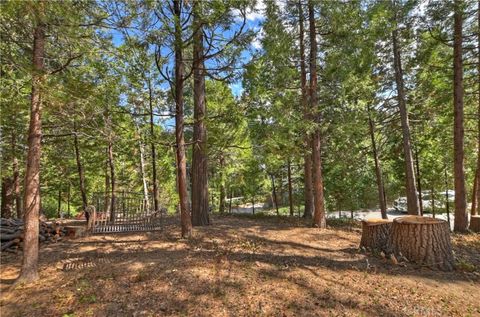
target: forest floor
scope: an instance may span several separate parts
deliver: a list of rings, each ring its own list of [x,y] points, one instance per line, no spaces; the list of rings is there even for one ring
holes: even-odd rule
[[[480,235],[452,235],[455,255],[459,263],[457,271],[448,273],[435,271],[410,264],[394,265],[378,256],[359,252],[360,231],[358,223],[332,220],[328,230],[311,229],[304,220],[272,217],[258,218],[247,216],[212,216],[212,226],[194,229],[194,238],[190,240],[181,239],[173,217],[163,232],[105,235],[98,235],[68,240],[42,246],[40,256],[40,280],[32,285],[11,286],[20,269],[21,255],[3,254],[0,272],[1,316],[9,316],[480,316]]]

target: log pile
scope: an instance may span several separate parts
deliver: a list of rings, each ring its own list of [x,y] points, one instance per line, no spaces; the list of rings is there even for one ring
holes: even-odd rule
[[[22,219],[0,218],[0,230],[1,252],[12,252],[16,253],[20,249],[22,249],[24,224]],[[43,243],[56,242],[60,240],[66,233],[66,231],[59,223],[39,221],[39,242]]]

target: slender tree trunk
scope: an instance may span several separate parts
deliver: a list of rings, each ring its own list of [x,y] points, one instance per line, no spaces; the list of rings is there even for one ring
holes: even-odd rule
[[[375,138],[374,127],[373,121],[371,117],[371,111],[369,105],[367,110],[368,114],[369,124],[369,129],[372,146],[372,151],[374,159],[375,167],[375,171],[377,183],[377,187],[379,200],[379,204],[381,212],[382,219],[388,219],[387,215],[387,211],[385,197],[383,181],[381,165],[380,162]]]
[[[451,228],[450,213],[450,209],[449,194],[448,189],[449,191],[448,181],[447,166],[445,166],[444,170],[444,174],[445,180],[444,178],[445,184],[445,190],[446,206],[447,220],[449,228],[449,229]]]
[[[45,10],[45,4],[43,1],[38,4],[37,17],[37,24],[34,30],[33,39],[33,67],[30,118],[28,137],[28,142],[27,163],[25,175],[24,196],[24,227],[23,258],[21,272],[16,282],[31,282],[38,279],[39,216],[40,210],[40,175],[41,141],[42,134],[41,113],[42,109],[41,90],[44,75],[45,33],[45,25],[43,21]]]
[[[269,175],[271,176],[272,192],[273,196],[273,202],[275,206],[277,216],[278,214],[279,216],[279,212],[278,201],[277,196],[275,183],[275,179],[273,174]]]
[[[76,162],[79,179],[79,184],[82,202],[82,210],[85,211],[88,204],[85,186],[85,180],[83,168],[81,161],[80,153],[79,149],[78,136],[76,124],[74,121],[74,146]],[[88,215],[86,212],[87,221],[88,223]]]
[[[111,189],[110,198],[111,196],[110,205],[110,222],[114,222],[115,218],[116,208],[116,182],[115,173],[114,160],[113,147],[113,143],[110,136],[109,142],[108,145],[108,162],[110,170],[110,191]]]
[[[313,0],[309,0],[308,5],[309,14],[310,42],[310,109],[315,113],[316,129],[313,135],[312,145],[313,161],[313,185],[314,207],[313,226],[321,228],[326,228],[326,219],[324,201],[322,166],[321,153],[321,134],[319,125],[321,120],[318,107],[317,88],[317,48],[316,31]]]
[[[232,202],[233,194],[233,190],[234,189],[230,188],[230,192],[229,205],[229,213],[231,213],[232,209]]]
[[[182,37],[181,10],[181,0],[173,0],[174,13],[175,17],[175,100],[176,108],[175,125],[177,165],[177,171],[178,187],[181,215],[181,234],[183,238],[191,238],[192,232],[191,213],[188,199],[186,163],[184,132],[184,102],[183,98],[184,82],[184,67]]]
[[[403,74],[400,49],[398,43],[398,34],[397,29],[394,29],[392,33],[393,51],[394,59],[395,77],[397,89],[397,96],[401,119],[403,143],[404,155],[405,160],[406,178],[407,206],[408,214],[413,215],[418,215],[420,214],[418,197],[415,178],[412,151],[411,146],[410,131],[408,115],[405,96]]]
[[[13,216],[14,193],[14,188],[12,179],[8,177],[4,177],[2,180],[1,197],[1,217],[4,218],[12,218]]]
[[[13,183],[13,187],[15,203],[16,211],[16,217],[20,219],[23,217],[22,207],[21,204],[20,181],[18,164],[18,160],[16,154],[16,135],[15,130],[13,130],[12,135],[12,158]]]
[[[466,193],[464,163],[464,112],[463,97],[464,93],[463,88],[463,71],[462,48],[463,7],[463,1],[459,0],[455,0],[454,21],[454,110],[454,176],[455,198],[455,210],[454,231],[459,232],[463,232],[467,230],[468,226],[468,216],[466,208]]]
[[[415,152],[416,172],[416,176],[418,192],[419,204],[420,215],[422,215],[423,217],[424,212],[422,192],[421,181],[421,175],[419,157],[419,152],[417,148],[415,146]]]
[[[434,186],[432,186],[431,191],[431,196],[432,212],[432,216],[434,219],[436,215],[435,202],[435,197]]]
[[[478,109],[477,111],[478,135],[477,164],[472,196],[472,203],[471,214],[472,216],[480,214],[479,209],[480,211],[480,32],[477,32],[477,45],[478,49],[477,54],[477,78],[478,82],[477,86],[478,92],[477,91],[478,96],[477,105]],[[480,28],[480,1],[478,1],[477,16],[477,20],[479,30]]]
[[[252,214],[255,214],[255,196],[252,196]]]
[[[224,214],[225,210],[225,203],[226,191],[225,186],[224,171],[225,161],[222,153],[220,157],[220,172],[219,170],[220,176],[219,175],[220,181],[220,188],[219,207],[219,212]]]
[[[105,153],[107,158],[106,157],[105,164],[105,184],[104,205],[104,211],[105,215],[109,215],[111,206],[110,189],[110,168],[109,161],[110,163],[109,156],[109,145],[106,149]]]
[[[57,213],[57,217],[60,218],[61,216],[61,193],[62,195],[61,189],[59,189],[58,194],[58,200]]]
[[[135,124],[135,128],[138,139],[140,156],[140,172],[141,174],[143,191],[144,201],[145,208],[149,211],[150,211],[150,205],[148,191],[148,185],[146,177],[145,168],[145,161],[144,156],[145,150],[143,141],[141,135],[140,130],[137,124]]]
[[[203,38],[202,5],[201,1],[193,1],[193,24],[194,28],[193,43],[193,65],[194,87],[194,116],[193,139],[192,172],[192,224],[195,226],[204,226],[210,223],[208,211],[208,168],[207,145],[207,132],[205,123],[206,109],[205,84],[204,49]]]
[[[151,140],[150,140],[152,159],[152,172],[153,192],[153,196],[154,210],[156,214],[159,210],[159,195],[157,175],[156,160],[156,155],[155,138],[154,127],[153,104],[153,92],[150,80],[149,78],[147,81],[149,93],[149,100],[150,122],[150,134]]]
[[[68,186],[67,197],[67,216],[70,217],[70,208],[71,192],[71,186],[69,182]]]
[[[290,212],[290,216],[294,217],[294,208],[293,195],[291,171],[291,163],[289,159],[287,162],[287,168],[288,184],[289,202]]]
[[[298,0],[298,6],[299,16],[300,62],[301,88],[301,104],[305,122],[310,122],[311,118],[310,111],[308,105],[308,94],[305,55],[304,32],[304,21],[302,0]],[[311,134],[307,129],[304,138],[304,181],[305,207],[303,216],[306,218],[311,218],[313,213],[313,204],[312,173],[312,156],[311,151],[312,145]]]

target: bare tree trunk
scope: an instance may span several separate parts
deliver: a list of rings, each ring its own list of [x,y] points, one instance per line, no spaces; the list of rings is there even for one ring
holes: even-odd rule
[[[151,139],[150,144],[151,144],[152,164],[152,171],[153,193],[154,211],[157,213],[159,210],[159,195],[157,175],[156,166],[156,155],[155,140],[154,127],[153,104],[153,93],[150,80],[149,78],[147,81],[149,93],[149,99],[150,121],[150,135]]]
[[[61,193],[62,195],[61,189],[59,189],[58,194],[58,200],[57,213],[57,217],[60,218],[61,216]]]
[[[472,196],[472,203],[471,214],[472,216],[480,214],[479,212],[480,206],[480,32],[478,32],[477,37],[477,44],[478,50],[477,55],[478,61],[477,59],[477,64],[478,96],[478,102],[477,100],[478,106],[477,116],[478,128],[478,139],[477,164]],[[480,28],[480,1],[478,1],[477,18],[478,28]]]
[[[393,51],[394,59],[395,77],[397,89],[397,96],[401,119],[403,143],[406,173],[407,210],[409,215],[419,215],[419,203],[416,185],[412,153],[409,122],[405,96],[403,74],[400,49],[398,43],[398,33],[396,28],[392,32]]]
[[[224,214],[225,210],[225,200],[226,194],[224,174],[224,171],[225,161],[222,153],[220,157],[220,172],[219,170],[220,176],[220,188],[219,207],[219,212]]]
[[[109,215],[111,206],[110,189],[110,169],[109,161],[110,163],[109,156],[109,147],[107,147],[105,153],[107,157],[105,161],[105,184],[104,205],[104,210],[105,215]]]
[[[149,211],[150,211],[150,205],[148,193],[148,187],[145,170],[145,163],[144,154],[145,152],[144,145],[138,125],[135,122],[135,128],[138,139],[140,156],[140,172],[141,174],[143,191],[144,201],[145,208]]]
[[[454,21],[454,110],[454,176],[455,198],[455,208],[454,231],[459,232],[463,232],[467,230],[468,226],[468,216],[466,208],[466,191],[465,182],[464,159],[464,112],[463,97],[464,93],[463,88],[463,71],[462,48],[462,42],[463,13],[462,11],[463,1],[459,0],[455,0]]]
[[[293,205],[294,205],[293,199],[293,195],[291,171],[291,165],[290,158],[287,163],[287,170],[288,184],[289,202],[290,212],[290,216],[294,217],[294,209]]]
[[[81,159],[79,149],[78,138],[77,129],[75,121],[74,122],[74,145],[76,161],[77,168],[79,179],[79,183],[82,202],[82,210],[85,211],[88,204],[85,186],[85,179],[84,174],[83,167],[81,163]],[[87,220],[87,224],[88,222],[88,217],[89,217],[88,213],[85,213]]]
[[[1,217],[4,218],[12,218],[13,216],[14,193],[13,179],[12,179],[8,177],[4,177],[2,180],[1,193]]]
[[[44,74],[45,34],[45,25],[43,21],[45,10],[45,2],[39,2],[36,14],[37,24],[34,30],[33,39],[33,65],[31,102],[30,119],[28,137],[28,142],[27,163],[25,175],[24,196],[24,227],[23,258],[21,272],[16,282],[31,282],[38,279],[39,216],[40,210],[40,170],[42,129],[41,118],[42,105],[41,94],[41,89]]]
[[[229,213],[231,213],[232,209],[232,202],[233,194],[233,190],[234,189],[230,188],[230,192],[229,205]]]
[[[16,213],[16,217],[20,219],[23,217],[23,212],[21,204],[20,181],[18,164],[18,160],[16,154],[16,135],[15,130],[13,130],[12,135],[12,158],[13,184],[14,197],[15,201]]]
[[[375,165],[375,169],[377,184],[379,203],[382,219],[388,219],[387,214],[385,197],[383,181],[382,172],[376,144],[373,121],[371,116],[369,104],[367,109],[369,122],[369,128],[370,136],[372,144],[372,151],[374,158]]]
[[[270,174],[271,178],[272,190],[273,198],[273,202],[275,206],[277,216],[278,214],[279,216],[279,210],[277,196],[275,183],[275,179],[273,174]]]
[[[67,216],[70,217],[70,208],[71,192],[71,187],[69,182],[68,186],[67,197]]]
[[[193,24],[194,28],[193,43],[193,65],[194,87],[194,116],[193,139],[192,170],[192,224],[195,226],[204,226],[210,223],[208,211],[208,169],[207,146],[207,132],[205,124],[206,109],[205,86],[205,78],[203,32],[203,28],[201,19],[202,13],[202,5],[200,0],[193,2]]]
[[[192,232],[191,213],[188,198],[186,168],[185,141],[184,140],[184,102],[183,98],[184,82],[184,67],[182,37],[181,10],[181,0],[173,0],[174,13],[175,17],[175,100],[176,108],[175,125],[177,165],[177,173],[178,187],[181,215],[181,234],[183,238],[191,238]]]
[[[305,203],[304,214],[302,215],[306,218],[311,218],[313,213],[313,204],[312,173],[312,159],[311,148],[312,146],[311,135],[307,130],[305,134],[304,141],[305,152],[304,155],[304,181]],[[308,98],[306,69],[304,35],[304,20],[302,3],[300,0],[298,3],[300,35],[300,63],[301,85],[301,103],[304,114],[304,118],[305,122],[309,122],[311,118],[307,100]]]
[[[313,136],[312,144],[313,162],[313,186],[314,206],[313,227],[326,228],[326,219],[324,202],[323,179],[322,171],[321,148],[320,116],[318,108],[317,91],[317,64],[316,60],[317,56],[317,48],[316,31],[313,0],[309,0],[308,5],[309,14],[310,40],[310,108],[315,114],[315,119],[317,126]]]
[[[115,169],[114,165],[113,144],[110,135],[110,137],[108,145],[108,160],[110,171],[110,181],[111,191],[110,212],[110,222],[114,222],[115,218],[116,208],[116,192],[115,194],[116,188]]]
[[[416,146],[415,149],[415,154],[416,172],[416,176],[418,192],[419,204],[420,215],[424,216],[422,215],[424,214],[423,203],[421,181],[421,175],[419,157],[419,152]]]

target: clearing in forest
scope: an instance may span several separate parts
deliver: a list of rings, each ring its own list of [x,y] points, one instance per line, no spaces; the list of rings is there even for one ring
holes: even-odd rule
[[[334,316],[480,316],[480,239],[479,235],[453,236],[455,254],[460,263],[456,272],[446,273],[409,265],[393,265],[380,257],[358,251],[360,232],[358,224],[337,222],[323,230],[309,228],[307,222],[298,219],[227,216],[213,216],[214,225],[195,229],[194,238],[188,240],[180,239],[179,230],[173,219],[163,232],[132,234],[98,235],[42,246],[40,253],[40,280],[32,285],[11,288],[20,268],[21,256],[12,254],[2,255],[1,278],[1,316]]]

